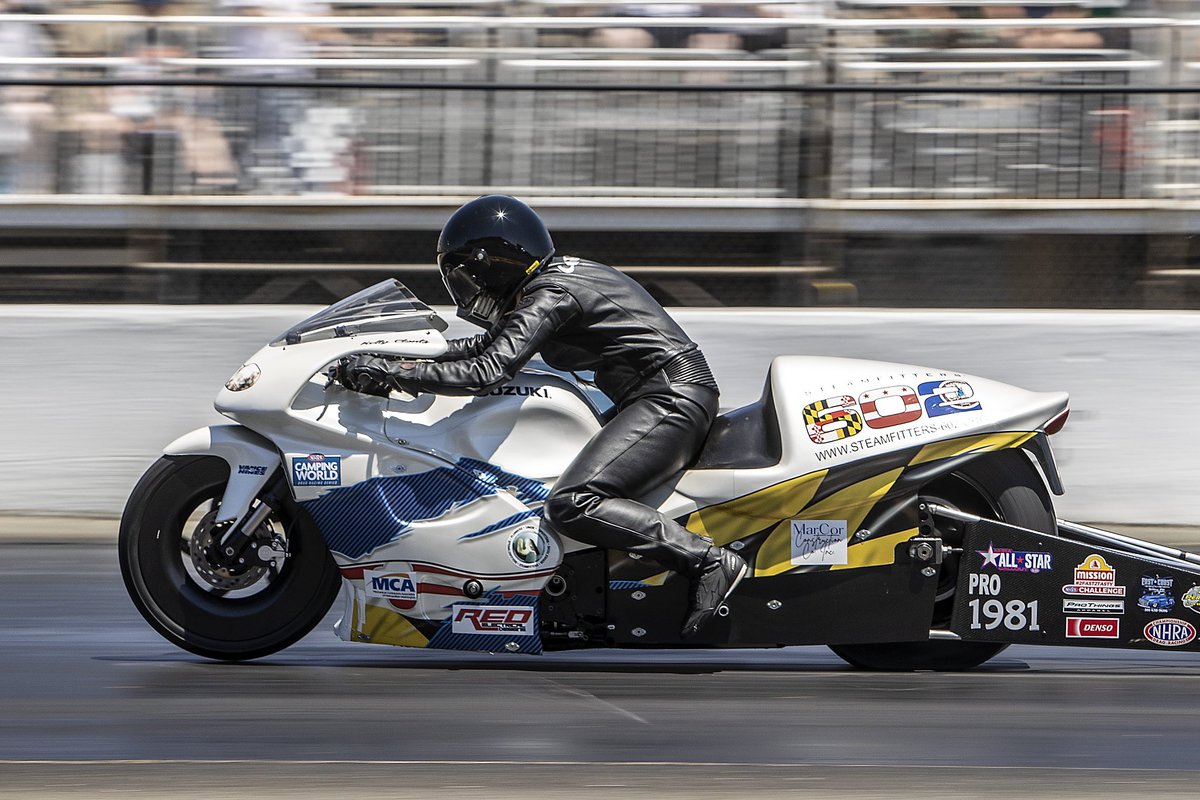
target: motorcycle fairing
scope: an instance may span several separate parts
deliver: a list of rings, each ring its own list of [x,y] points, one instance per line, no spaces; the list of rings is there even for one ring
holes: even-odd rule
[[[351,564],[412,532],[416,526],[446,517],[486,498],[503,499],[509,513],[497,520],[491,520],[473,530],[467,529],[457,537],[461,540],[477,538],[541,516],[540,506],[549,494],[546,484],[509,473],[485,462],[463,458],[453,465],[439,466],[409,475],[376,477],[331,491],[303,504],[320,529],[331,551]],[[480,525],[469,520],[462,521],[465,526]]]
[[[715,623],[693,643],[720,646],[835,644],[919,640],[927,637],[939,574],[924,575],[909,551],[909,542],[920,534],[916,499],[922,488],[939,477],[959,469],[969,460],[1000,449],[1019,448],[1037,432],[1017,431],[966,437],[920,446],[803,475],[723,503],[703,508],[678,520],[689,528],[741,553],[756,569],[730,600],[731,616]],[[623,646],[680,645],[679,624],[687,604],[687,581],[652,563],[610,553],[607,592],[611,643]],[[793,563],[791,520],[844,520],[848,538],[844,563],[801,565]],[[863,539],[853,534],[862,529],[869,532]]]
[[[422,645],[445,641],[492,648],[525,643],[482,631],[455,637],[439,632],[460,606],[506,608],[466,594],[466,584],[477,579],[486,598],[537,597],[566,552],[588,551],[537,526],[537,512],[549,486],[602,423],[584,391],[563,376],[525,370],[510,386],[484,397],[369,397],[326,385],[321,371],[332,361],[360,351],[415,358],[435,358],[446,349],[437,319],[393,285],[345,320],[292,332],[251,357],[260,377],[252,385],[219,393],[217,409],[269,439],[282,459],[294,496],[317,522],[346,578],[345,638]],[[1016,446],[1016,438],[992,442],[998,431],[1032,432],[1065,406],[1066,396],[1033,393],[971,376],[883,362],[784,356],[773,361],[757,413],[730,412],[719,456],[762,445],[763,453],[752,458],[713,458],[644,499],[695,530],[742,549],[756,568],[744,591],[800,581],[896,593],[902,574],[898,553],[918,527],[911,501],[923,475],[992,447]],[[792,563],[791,526],[795,520],[834,520],[844,531],[845,563],[803,566]],[[622,567],[585,577],[599,597],[640,592],[678,598],[680,581],[645,561],[629,573]],[[724,644],[764,635],[762,641],[788,641],[800,633],[747,610],[744,623]],[[888,608],[927,623],[927,590],[922,584]],[[514,600],[508,624],[524,631],[523,609]],[[528,553],[533,540],[534,564],[523,561],[517,544]],[[643,583],[650,588],[616,589],[623,581]],[[865,541],[852,537],[863,526],[872,532]],[[481,625],[496,617],[483,611]],[[599,609],[587,607],[594,624]],[[671,613],[671,636],[679,633]]]
[[[844,520],[848,537],[860,530],[878,504],[904,487],[917,485],[958,466],[962,459],[997,450],[1020,447],[1032,438],[1037,432],[1019,431],[962,437],[906,449],[838,467],[814,471],[725,502],[699,509],[686,517],[685,526],[697,534],[709,536],[718,545],[724,546],[754,538],[758,542],[753,561],[754,577],[765,577],[808,567],[794,565],[791,543],[792,520]],[[881,536],[895,536],[911,530],[889,531],[867,525],[872,537],[847,542],[848,563],[828,565],[831,570],[874,565],[888,556],[888,549],[877,544]],[[928,466],[943,463],[941,470]],[[919,483],[910,479],[919,473]]]

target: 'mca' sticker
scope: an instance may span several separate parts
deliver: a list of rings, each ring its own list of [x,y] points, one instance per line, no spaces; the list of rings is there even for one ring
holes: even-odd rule
[[[291,461],[293,485],[298,486],[341,486],[341,475],[340,471],[341,457],[333,455],[312,454],[306,457],[293,457]]]

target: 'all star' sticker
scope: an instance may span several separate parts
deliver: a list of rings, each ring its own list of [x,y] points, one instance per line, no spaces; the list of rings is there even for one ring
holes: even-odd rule
[[[992,542],[989,542],[989,546],[987,551],[975,551],[984,558],[981,568],[986,567],[990,565],[995,568],[999,569],[998,559],[1002,553],[995,550]]]

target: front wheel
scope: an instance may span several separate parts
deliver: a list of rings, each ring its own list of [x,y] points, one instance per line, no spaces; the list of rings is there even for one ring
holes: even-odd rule
[[[264,656],[289,646],[309,632],[331,607],[340,586],[340,574],[321,536],[308,516],[289,501],[272,513],[251,533],[253,551],[268,554],[265,560],[249,558],[243,563],[228,566],[214,557],[221,532],[213,523],[229,474],[227,462],[210,455],[160,458],[144,475],[132,493],[122,518],[119,541],[120,566],[125,585],[136,607],[155,630],[175,645],[204,657],[227,660],[244,660]]]
[[[1056,521],[1050,498],[1040,475],[1025,454],[1019,451],[1006,450],[974,460],[959,470],[925,487],[920,494],[924,500],[983,517],[1051,534],[1056,531]],[[834,653],[852,665],[866,669],[895,671],[928,670],[957,671],[969,669],[984,663],[1007,647],[1004,643],[929,640],[917,642],[861,644],[830,646]],[[954,605],[960,561],[959,557],[948,557],[942,564],[932,623],[933,627],[948,626]],[[952,547],[961,547],[962,526],[956,526],[955,532],[938,531],[944,541]]]

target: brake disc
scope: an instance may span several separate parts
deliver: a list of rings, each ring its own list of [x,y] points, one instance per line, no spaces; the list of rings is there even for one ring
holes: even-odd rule
[[[265,547],[273,555],[279,553],[286,558],[286,544],[281,537],[275,534],[269,520],[264,520],[251,535],[252,543],[239,563],[227,566],[214,563],[212,556],[218,551],[218,528],[213,524],[216,514],[215,509],[206,514],[197,525],[189,540],[189,555],[197,574],[212,587],[225,591],[233,591],[248,588],[263,579],[277,562],[265,563],[254,555]]]

